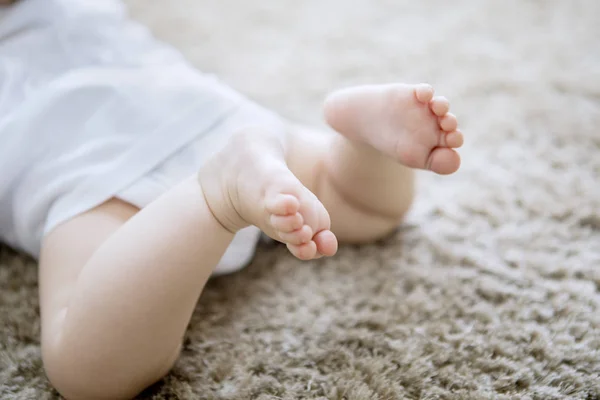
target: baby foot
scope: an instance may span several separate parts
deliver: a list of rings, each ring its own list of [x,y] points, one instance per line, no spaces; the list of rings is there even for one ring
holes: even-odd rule
[[[334,92],[325,100],[325,116],[328,123],[337,131],[352,140],[364,142],[408,167],[432,170],[439,174],[450,174],[458,170],[460,163],[460,157],[454,149],[463,145],[463,135],[457,128],[457,118],[449,112],[449,102],[443,97],[433,97],[434,92],[432,87],[426,84],[415,85],[401,84],[392,84],[355,87]]]
[[[237,133],[220,152],[207,162],[199,174],[199,181],[208,204],[216,219],[227,229],[233,233],[249,225],[257,226],[266,234],[275,240],[285,243],[292,254],[301,259],[306,260],[335,254],[337,250],[337,239],[330,230],[330,217],[322,203],[293,174],[286,165],[283,143],[280,137],[260,128],[249,128]]]

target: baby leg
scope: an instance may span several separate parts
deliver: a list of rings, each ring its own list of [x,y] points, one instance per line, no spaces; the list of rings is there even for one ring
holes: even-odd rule
[[[135,207],[115,199],[56,228],[45,238],[40,259],[40,288],[42,327],[42,352],[46,371],[53,385],[67,398],[93,399],[98,398],[130,398],[164,375],[177,358],[182,337],[202,288],[233,237],[214,219],[203,198],[202,192],[195,179],[188,179],[139,212]]]
[[[125,203],[113,200],[56,228],[44,240],[40,262],[40,286],[42,321],[42,354],[49,379],[66,398],[130,398],[166,374],[177,357],[182,337],[203,287],[236,232],[245,226],[256,225],[272,237],[287,244],[294,254],[306,259],[335,253],[337,244],[329,228],[329,217],[322,204],[300,182],[286,166],[283,135],[274,135],[256,128],[256,132],[240,132],[203,168],[198,177],[189,178],[140,211]]]
[[[414,186],[414,168],[428,169],[441,174],[455,173],[461,162],[454,148],[462,146],[462,134],[458,131],[456,118],[450,113],[448,101],[442,97],[433,97],[433,89],[428,85],[389,84],[357,87],[335,92],[325,101],[325,115],[327,122],[340,134],[332,137],[300,129],[293,137],[294,143],[289,165],[306,185],[314,191],[330,212],[332,221],[332,231],[340,241],[357,243],[375,240],[389,233],[396,228],[412,203]]]

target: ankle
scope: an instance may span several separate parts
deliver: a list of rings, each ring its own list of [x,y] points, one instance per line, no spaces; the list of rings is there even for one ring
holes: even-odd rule
[[[197,184],[200,186],[202,194],[209,210],[217,222],[226,230],[235,235],[240,230],[250,225],[241,216],[238,212],[235,206],[235,199],[230,188],[230,184],[222,179],[222,175],[217,172],[211,162],[208,162],[198,173],[196,177]]]
[[[234,234],[249,225],[254,215],[249,214],[247,202],[248,188],[252,186],[252,181],[256,176],[249,176],[250,167],[254,164],[263,162],[268,159],[270,154],[282,154],[284,150],[284,142],[278,137],[277,133],[267,128],[250,126],[233,133],[223,148],[212,156],[204,165],[198,173],[197,180],[201,187],[207,204],[214,217],[225,229]]]

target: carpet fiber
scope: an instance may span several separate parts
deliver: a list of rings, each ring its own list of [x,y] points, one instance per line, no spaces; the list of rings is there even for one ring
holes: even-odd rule
[[[465,163],[458,174],[448,177],[420,174],[419,195],[412,213],[396,235],[379,243],[361,247],[343,247],[335,258],[306,263],[295,260],[280,246],[262,245],[252,266],[239,273],[209,282],[191,322],[182,357],[170,375],[141,396],[150,399],[568,399],[600,400],[600,32],[598,0],[420,1],[399,0],[263,1],[131,0],[132,14],[152,27],[158,36],[178,46],[201,69],[219,74],[229,84],[288,117],[311,124],[321,124],[319,105],[326,91],[355,83],[398,81],[428,81],[451,100],[469,142],[461,152]],[[0,251],[0,399],[44,399],[57,397],[45,379],[40,361],[36,263],[5,248]]]

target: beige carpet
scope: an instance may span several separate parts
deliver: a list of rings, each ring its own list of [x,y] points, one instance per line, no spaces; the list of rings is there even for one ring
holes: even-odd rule
[[[202,69],[217,73],[233,86],[293,119],[320,124],[319,103],[329,89],[354,83],[396,81],[429,81],[451,99],[468,138],[462,171],[449,178],[422,174],[420,196],[410,217],[399,233],[385,242],[363,247],[342,247],[336,258],[306,263],[294,260],[280,247],[262,246],[253,264],[243,272],[210,282],[192,321],[181,360],[169,377],[145,394],[146,399],[184,399],[600,399],[600,2],[596,0],[425,1],[395,0],[273,0],[257,2],[172,0],[131,0],[133,13],[154,28],[159,36],[177,45]],[[35,263],[4,248],[0,252],[0,399],[43,399],[55,397],[41,371]]]

